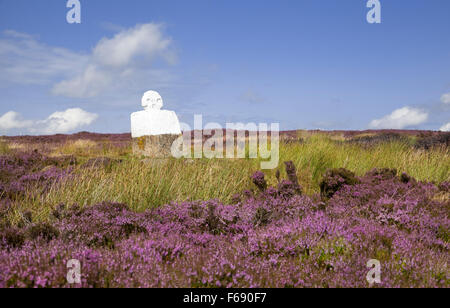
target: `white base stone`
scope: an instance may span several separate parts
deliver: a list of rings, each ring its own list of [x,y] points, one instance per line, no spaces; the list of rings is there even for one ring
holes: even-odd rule
[[[131,130],[132,138],[137,138],[145,136],[164,135],[181,135],[181,130],[179,121],[174,111],[163,110],[153,109],[146,110],[137,112],[131,114]]]

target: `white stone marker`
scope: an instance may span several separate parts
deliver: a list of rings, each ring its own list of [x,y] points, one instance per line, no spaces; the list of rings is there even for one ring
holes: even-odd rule
[[[132,138],[137,138],[145,136],[168,135],[180,135],[181,131],[180,124],[177,116],[174,111],[162,110],[163,102],[162,98],[157,91],[148,91],[144,93],[141,102],[142,106],[145,110],[137,112],[131,114],[131,130]]]

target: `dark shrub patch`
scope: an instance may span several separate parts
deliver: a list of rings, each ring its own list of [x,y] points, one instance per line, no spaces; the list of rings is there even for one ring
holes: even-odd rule
[[[438,230],[437,231],[437,238],[441,239],[448,244],[450,235],[449,229],[443,226],[439,226]]]
[[[65,204],[61,203],[56,206],[52,212],[52,214],[56,219],[60,219],[63,218],[64,214],[66,210],[66,208]]]
[[[121,226],[126,236],[127,237],[128,237],[133,234],[138,234],[142,233],[146,234],[147,233],[147,229],[144,227],[136,223],[128,223]]]
[[[2,239],[7,246],[14,248],[19,248],[23,245],[25,240],[25,236],[23,234],[20,229],[15,228],[11,228],[9,227],[0,232],[0,239]]]
[[[298,179],[296,173],[296,169],[294,164],[292,161],[288,161],[284,163],[286,168],[286,171],[289,181],[291,181],[293,184],[298,185]]]
[[[27,211],[23,213],[23,217],[24,223],[32,223],[32,213],[31,211]]]
[[[397,171],[396,169],[382,168],[375,168],[367,172],[365,176],[368,177],[372,177],[373,179],[382,180],[387,180],[395,178],[397,175]]]
[[[417,141],[415,145],[416,149],[417,148],[428,150],[434,148],[432,147],[437,147],[441,146],[448,147],[450,146],[450,132],[441,132],[441,133],[430,135],[422,135]]]
[[[278,188],[278,195],[283,198],[286,199],[292,198],[294,196],[298,194],[301,194],[301,189],[297,183],[297,185],[288,180],[283,180],[279,183]]]
[[[59,232],[56,228],[49,224],[45,223],[40,223],[34,225],[29,228],[27,234],[29,238],[35,240],[33,239],[41,238],[49,242],[53,239],[57,238],[59,236]]]
[[[343,168],[337,169],[331,169],[326,172],[321,182],[320,181],[320,186],[321,196],[325,198],[331,198],[339,189],[345,185],[352,185],[356,184],[360,182],[356,177],[354,173],[348,170]]]
[[[240,202],[241,202],[241,195],[239,194],[234,194],[231,199],[232,204],[236,204]]]
[[[203,225],[203,229],[204,229],[213,234],[220,234],[222,231],[223,225],[219,217],[216,213],[216,205],[212,203],[209,203],[207,209],[207,215],[204,221]]]
[[[442,182],[439,186],[439,190],[445,192],[450,192],[450,182],[446,181],[444,182]]]
[[[415,182],[416,180],[412,177],[405,173],[402,173],[400,177],[400,181],[404,183],[406,183]]]
[[[382,143],[386,143],[398,141],[402,142],[406,142],[408,138],[403,135],[397,133],[391,132],[384,132],[371,136],[369,136],[355,137],[348,141],[348,142],[353,143],[360,145],[367,146],[371,146],[376,145]]]
[[[252,179],[253,182],[257,187],[260,191],[265,191],[267,187],[267,183],[265,180],[265,176],[263,172],[259,171],[258,171],[253,174]]]
[[[254,218],[254,225],[257,226],[262,226],[266,225],[270,223],[271,213],[271,212],[266,209],[262,207],[260,207],[256,210]]]
[[[280,174],[279,170],[277,170],[276,176],[279,183],[277,188],[279,196],[285,199],[289,199],[296,195],[302,195],[302,189],[298,182],[298,178],[296,172],[296,167],[292,161],[284,162],[288,179],[280,181]]]
[[[279,169],[278,168],[275,175],[279,184],[280,180],[281,174]]]

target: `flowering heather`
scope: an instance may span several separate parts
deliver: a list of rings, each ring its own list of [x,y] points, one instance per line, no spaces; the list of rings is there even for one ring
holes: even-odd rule
[[[257,171],[252,177],[253,182],[257,187],[260,191],[265,191],[267,187],[267,183],[264,177],[265,177],[264,173],[260,171]]]
[[[286,192],[286,187],[297,187],[291,180],[282,180],[278,188],[268,187],[255,193],[251,191],[244,192],[235,204],[225,204],[216,200],[173,203],[140,213],[133,212],[124,204],[105,202],[85,208],[61,205],[55,207],[51,222],[44,224],[29,223],[20,228],[9,226],[0,227],[0,287],[368,287],[366,262],[370,259],[378,259],[381,263],[381,283],[374,286],[385,287],[449,287],[449,272],[447,267],[449,252],[449,199],[438,201],[433,198],[440,190],[435,185],[401,177],[388,170],[373,170],[364,176],[339,186],[329,199]],[[68,285],[66,262],[71,259],[81,260],[81,284]],[[264,174],[258,173],[252,178],[257,186],[265,186]]]
[[[33,185],[38,185],[42,192],[49,188],[51,184],[67,176],[71,171],[72,166],[76,164],[76,159],[70,156],[55,158],[45,156],[36,151],[29,153],[22,153],[14,155],[0,156],[0,199],[14,199],[25,194],[26,190]]]

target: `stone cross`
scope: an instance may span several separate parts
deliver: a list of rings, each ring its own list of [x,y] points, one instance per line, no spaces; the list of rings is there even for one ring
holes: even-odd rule
[[[144,93],[141,102],[143,109],[145,110],[137,112],[131,114],[131,129],[132,137],[135,138],[146,136],[170,134],[174,134],[178,135],[181,134],[181,130],[179,121],[174,111],[165,110],[161,110],[163,103],[162,97],[155,91],[149,91]]]
[[[145,92],[141,100],[141,104],[144,109],[144,110],[148,110],[153,109],[160,110],[163,106],[163,102],[162,98],[158,92],[154,91],[149,91]]]
[[[172,142],[178,138],[181,134],[180,124],[177,116],[174,111],[164,110],[160,110],[163,106],[163,100],[159,93],[155,91],[146,91],[141,100],[141,104],[144,110],[132,113],[131,116],[131,132],[133,140],[133,151],[135,154],[153,157],[166,157],[170,155],[170,149]]]

